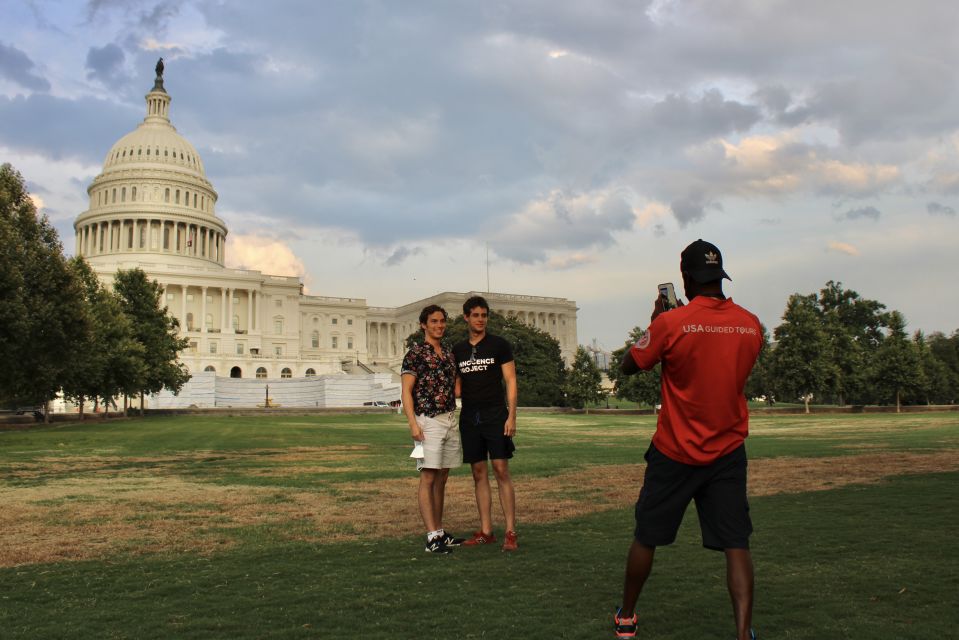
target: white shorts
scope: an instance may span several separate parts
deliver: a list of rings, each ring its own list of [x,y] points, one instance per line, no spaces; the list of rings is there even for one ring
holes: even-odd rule
[[[424,454],[423,459],[417,459],[417,471],[424,468],[431,469],[438,469],[455,468],[462,465],[462,448],[458,424],[451,413],[443,413],[431,418],[424,415],[416,415],[416,421],[423,431],[425,438],[423,442]]]

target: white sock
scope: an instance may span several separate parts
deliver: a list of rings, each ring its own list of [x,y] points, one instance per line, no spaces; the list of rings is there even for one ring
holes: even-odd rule
[[[443,531],[444,530],[440,529],[439,530],[429,531],[427,534],[428,541],[430,541],[434,539],[443,535]]]

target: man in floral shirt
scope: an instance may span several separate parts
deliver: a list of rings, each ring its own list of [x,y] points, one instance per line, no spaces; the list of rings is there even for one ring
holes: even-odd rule
[[[413,346],[404,357],[402,368],[402,389],[403,409],[408,421],[411,437],[423,445],[424,456],[417,466],[420,471],[418,494],[419,509],[427,530],[426,552],[446,554],[465,541],[445,531],[442,524],[446,483],[450,469],[462,465],[462,449],[458,424],[454,422],[455,402],[454,392],[456,365],[452,352],[440,343],[447,327],[447,312],[437,305],[429,305],[422,310],[419,320],[425,339],[423,343]]]

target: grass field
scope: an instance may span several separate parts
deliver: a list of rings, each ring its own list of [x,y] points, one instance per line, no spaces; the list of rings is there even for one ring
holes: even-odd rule
[[[656,423],[653,416],[521,415],[513,470],[520,516],[520,551],[505,555],[496,547],[458,550],[447,558],[424,554],[405,424],[397,415],[236,418],[183,417],[121,420],[0,433],[0,638],[610,638],[610,618],[620,596],[624,556],[632,534],[632,508],[642,476],[642,457]],[[761,638],[926,639],[956,637],[959,616],[959,414],[769,416],[754,419],[748,444],[757,587],[755,622]],[[654,573],[641,600],[641,639],[731,639],[733,634],[722,555],[702,549],[693,509],[689,510],[676,545],[659,551]],[[470,475],[464,468],[453,472],[448,494],[447,528],[464,535],[476,528]]]

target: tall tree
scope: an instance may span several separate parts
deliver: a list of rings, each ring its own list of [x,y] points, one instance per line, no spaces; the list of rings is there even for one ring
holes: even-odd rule
[[[815,294],[807,295],[793,294],[788,300],[782,323],[774,331],[776,344],[771,357],[771,365],[778,397],[785,399],[802,399],[808,414],[810,399],[821,394],[828,389],[829,381],[834,377],[832,360],[828,338],[822,324]]]
[[[491,311],[487,328],[488,332],[501,336],[509,342],[513,350],[516,368],[519,395],[518,400],[520,406],[562,406],[565,369],[558,341],[547,333],[512,318]],[[443,342],[447,347],[468,338],[468,327],[461,314],[453,313]],[[423,339],[422,331],[416,331],[406,338],[407,348]]]
[[[64,395],[78,404],[82,421],[86,399],[101,401],[108,409],[114,398],[123,393],[137,393],[143,386],[144,361],[145,349],[134,339],[132,322],[124,313],[116,294],[104,288],[99,279],[82,257],[73,257],[69,262],[83,288],[88,315],[91,320],[91,330],[86,337],[86,342],[80,347],[85,356],[70,373],[64,385]]]
[[[68,373],[82,356],[78,348],[89,330],[89,320],[85,312],[81,288],[73,272],[68,266],[56,231],[45,216],[39,216],[25,186],[22,176],[7,163],[0,167],[0,328],[0,355],[7,366],[0,368],[0,399],[7,404],[45,405],[57,395]]]
[[[923,332],[917,330],[913,335],[913,344],[918,360],[921,373],[920,380],[920,386],[915,397],[910,399],[918,403],[932,404],[949,403],[952,396],[951,372],[944,362],[937,358]]]
[[[935,332],[928,337],[928,345],[931,352],[946,368],[946,382],[948,390],[946,397],[940,400],[947,404],[953,404],[959,401],[959,330],[955,330],[949,338],[940,332]]]
[[[573,364],[567,373],[564,388],[569,403],[576,408],[588,407],[588,403],[600,401],[604,396],[601,372],[590,354],[581,344],[577,349]]]
[[[768,405],[773,404],[775,397],[775,386],[771,368],[771,360],[770,337],[767,328],[761,324],[761,331],[762,345],[759,355],[747,381],[744,392],[748,399],[763,398]]]
[[[143,414],[143,393],[156,393],[165,388],[177,394],[190,377],[185,365],[177,361],[179,353],[189,345],[188,339],[178,337],[178,322],[162,303],[162,289],[156,281],[150,281],[141,269],[118,270],[114,282],[114,289],[119,298],[121,308],[132,324],[134,340],[143,347],[143,362],[141,383],[138,390],[140,394],[140,410]]]
[[[886,325],[885,306],[879,302],[863,298],[855,291],[843,288],[842,283],[829,280],[820,292],[819,299],[823,325],[829,344],[833,367],[830,372],[828,387],[842,406],[847,401],[862,402],[870,396],[868,385],[870,364],[874,359],[875,352],[884,337],[883,331]]]
[[[657,364],[652,370],[639,372],[633,375],[626,375],[621,372],[620,365],[630,347],[641,339],[646,331],[638,326],[631,330],[629,338],[624,346],[612,352],[609,375],[614,384],[614,392],[616,397],[634,402],[641,405],[649,405],[655,409],[661,402],[661,365]]]
[[[893,310],[888,316],[888,334],[877,350],[877,355],[874,373],[874,383],[884,400],[895,400],[897,412],[901,411],[901,400],[904,395],[917,392],[922,388],[922,372],[917,351],[914,344],[908,339],[905,329],[906,323],[902,314]]]

